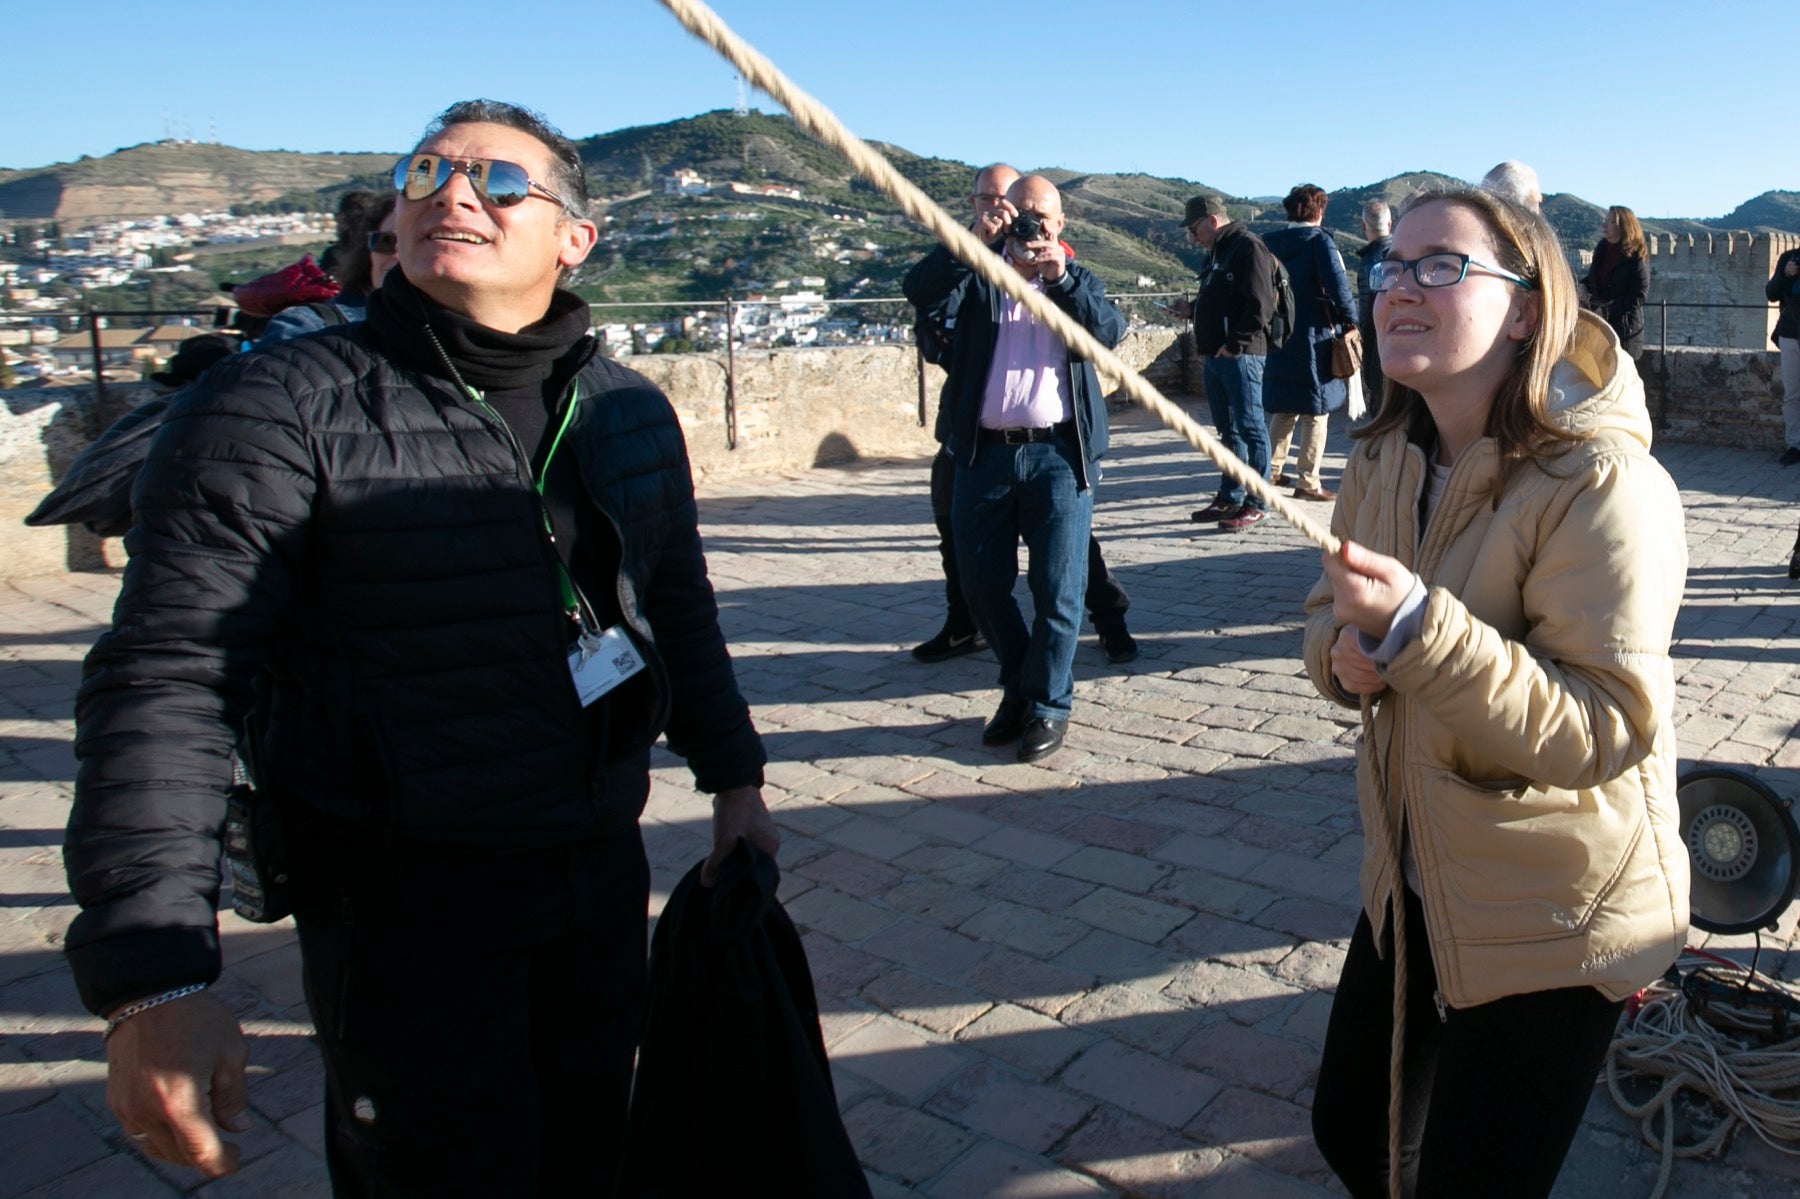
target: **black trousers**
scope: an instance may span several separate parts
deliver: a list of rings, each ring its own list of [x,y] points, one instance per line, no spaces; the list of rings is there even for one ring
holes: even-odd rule
[[[932,460],[930,479],[930,500],[934,522],[940,537],[939,552],[945,578],[946,626],[959,631],[975,631],[975,623],[963,591],[961,573],[957,565],[950,515],[955,463],[948,451],[941,449]],[[1130,601],[1126,591],[1106,565],[1097,539],[1089,534],[1085,605],[1097,631],[1123,631]]]
[[[305,988],[326,1070],[326,1149],[334,1195],[352,1197],[609,1195],[622,1154],[631,1072],[646,988],[646,914],[649,874],[641,839],[634,831],[626,837],[520,853],[484,853],[433,848],[349,851],[319,843],[296,849],[294,875],[306,881],[297,906]]]
[[[1373,319],[1359,326],[1365,352],[1362,367],[1362,383],[1365,393],[1366,413],[1365,420],[1373,417],[1380,409],[1385,378],[1381,367],[1377,333]]]
[[[1406,894],[1408,965],[1401,1149],[1403,1193],[1418,1199],[1520,1199],[1549,1195],[1591,1095],[1623,1005],[1583,986],[1517,995],[1465,1009],[1448,1009],[1441,1022],[1435,1004],[1436,979],[1419,898]],[[1378,958],[1367,914],[1356,925],[1330,1016],[1313,1110],[1313,1135],[1326,1160],[1353,1196],[1384,1199],[1387,1193],[1389,1062],[1393,973],[1390,960]]]

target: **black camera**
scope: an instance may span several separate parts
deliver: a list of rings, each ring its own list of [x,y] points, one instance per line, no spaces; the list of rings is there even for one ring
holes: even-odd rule
[[[1043,221],[1033,213],[1021,212],[1016,215],[1008,229],[1008,236],[1023,243],[1027,243],[1043,239]]]

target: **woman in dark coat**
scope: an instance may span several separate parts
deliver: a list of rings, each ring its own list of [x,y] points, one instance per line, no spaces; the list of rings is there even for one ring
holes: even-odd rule
[[[1346,380],[1331,377],[1331,339],[1338,330],[1355,327],[1357,310],[1341,256],[1331,235],[1320,228],[1328,197],[1321,188],[1308,184],[1295,187],[1283,201],[1290,225],[1263,237],[1266,246],[1289,270],[1296,310],[1296,325],[1280,349],[1270,348],[1265,367],[1263,398],[1271,446],[1271,480],[1281,483],[1289,444],[1297,425],[1300,431],[1295,498],[1325,501],[1335,500],[1335,492],[1324,487],[1319,471],[1326,443],[1328,414],[1341,408],[1347,400]]]
[[[1635,361],[1642,355],[1643,312],[1649,286],[1648,248],[1641,226],[1633,211],[1620,205],[1608,209],[1600,241],[1596,246],[1589,272],[1580,282],[1585,305],[1603,317],[1614,330],[1626,352]]]

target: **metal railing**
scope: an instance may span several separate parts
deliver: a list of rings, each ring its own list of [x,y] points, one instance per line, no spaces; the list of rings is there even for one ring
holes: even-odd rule
[[[86,328],[89,339],[95,398],[105,400],[104,352],[101,341],[102,322],[114,320],[151,321],[161,318],[206,318],[210,328],[226,329],[231,308],[199,308],[108,310],[88,308],[22,313],[0,313],[0,322],[37,323],[45,319],[70,321],[70,334]],[[744,307],[780,307],[780,296],[751,298],[728,295],[718,300],[618,301],[590,302],[591,312],[630,310],[666,313],[671,311],[723,309],[725,317],[726,379],[724,417],[727,447],[737,449],[737,349],[743,340],[736,334],[738,315]],[[1647,306],[1656,308],[1659,326],[1656,398],[1652,417],[1659,429],[1667,424],[1671,371],[1669,365],[1669,309],[1695,309],[1768,311],[1776,305],[1659,301]],[[1117,292],[1110,297],[1142,320],[1143,300],[1158,306],[1164,297],[1187,297],[1188,291]],[[909,305],[902,296],[807,300],[808,306],[853,308]],[[930,398],[925,360],[917,354],[917,420],[920,427],[928,425]],[[1186,324],[1170,316],[1169,322]]]
[[[1776,303],[1736,304],[1671,301],[1664,299],[1645,306],[1657,308],[1659,324],[1656,400],[1652,414],[1653,426],[1659,430],[1668,427],[1669,386],[1672,373],[1669,364],[1669,309],[1701,309],[1759,311],[1766,313],[1779,307]],[[1754,350],[1767,350],[1765,333],[1764,344],[1748,348]]]

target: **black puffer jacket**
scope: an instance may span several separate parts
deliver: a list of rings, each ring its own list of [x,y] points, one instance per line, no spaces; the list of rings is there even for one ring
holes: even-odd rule
[[[617,596],[590,598],[620,614],[651,664],[638,698],[598,728],[576,699],[564,655],[569,633],[536,495],[504,428],[446,378],[396,363],[367,324],[332,329],[223,364],[172,409],[133,491],[137,520],[114,624],[88,657],[77,704],[79,774],[65,851],[71,888],[83,909],[69,930],[67,949],[84,1000],[92,1010],[217,974],[218,843],[231,753],[260,677],[268,682],[266,715],[255,722],[260,780],[292,814],[322,817],[375,838],[517,850],[608,834],[630,826],[645,802],[649,745],[662,729],[707,791],[760,782],[764,754],[733,676],[702,554],[685,444],[669,402],[644,378],[595,355],[577,373],[579,404],[561,453],[577,452],[582,485],[617,533]]]

